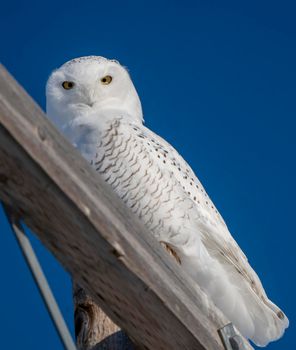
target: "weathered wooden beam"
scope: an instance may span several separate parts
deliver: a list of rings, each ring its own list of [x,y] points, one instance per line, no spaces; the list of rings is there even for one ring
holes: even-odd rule
[[[168,255],[137,218],[127,209],[110,188],[67,141],[58,132],[48,121],[41,110],[7,72],[4,68],[0,66],[0,199],[13,208],[73,277],[120,327],[124,329],[139,349],[168,350],[188,349],[193,350],[220,350],[224,349],[217,330],[229,322],[206,296]]]

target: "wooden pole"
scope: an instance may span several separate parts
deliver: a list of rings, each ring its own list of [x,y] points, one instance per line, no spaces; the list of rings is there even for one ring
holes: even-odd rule
[[[55,256],[64,267],[111,319],[128,334],[130,338],[139,349],[167,350],[225,350],[217,331],[229,322],[212,302],[169,256],[143,225],[119,199],[111,189],[68,142],[58,132],[49,122],[40,109],[7,72],[4,68],[0,66],[0,199],[14,210]],[[251,349],[250,345],[244,340],[247,349]]]
[[[75,313],[74,311],[75,329],[76,341],[78,350],[134,350],[135,348],[125,332],[122,331],[104,312],[87,292],[80,286],[76,282],[73,285],[73,290]]]

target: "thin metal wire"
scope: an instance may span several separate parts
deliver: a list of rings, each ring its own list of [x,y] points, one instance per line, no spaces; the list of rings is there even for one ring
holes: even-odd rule
[[[4,207],[5,212],[8,220],[14,233],[20,248],[31,272],[45,304],[48,312],[52,320],[62,342],[66,350],[77,350],[75,344],[67,326],[62,315],[58,305],[48,283],[41,266],[31,244],[22,227],[20,223],[8,209]]]

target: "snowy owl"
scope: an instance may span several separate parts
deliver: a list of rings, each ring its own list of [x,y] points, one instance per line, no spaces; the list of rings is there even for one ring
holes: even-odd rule
[[[263,346],[281,337],[288,324],[288,320],[282,311],[269,300],[257,275],[248,262],[246,257],[231,235],[224,221],[191,168],[175,149],[159,136],[144,126],[141,103],[127,70],[116,61],[96,56],[88,56],[74,59],[66,63],[52,73],[47,83],[46,91],[48,116],[58,128],[82,154],[121,199],[142,221],[150,231],[171,253],[182,267],[244,335],[258,345]]]

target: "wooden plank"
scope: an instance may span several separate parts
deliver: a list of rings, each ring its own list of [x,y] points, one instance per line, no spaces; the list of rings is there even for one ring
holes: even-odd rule
[[[67,141],[58,132],[45,117],[42,111],[1,65],[0,70],[0,199],[17,210],[24,221],[71,274],[86,290],[102,308],[130,337],[140,349],[166,349],[223,350],[223,345],[216,331],[229,322],[206,296],[168,255],[142,224],[117,197],[110,188]]]

